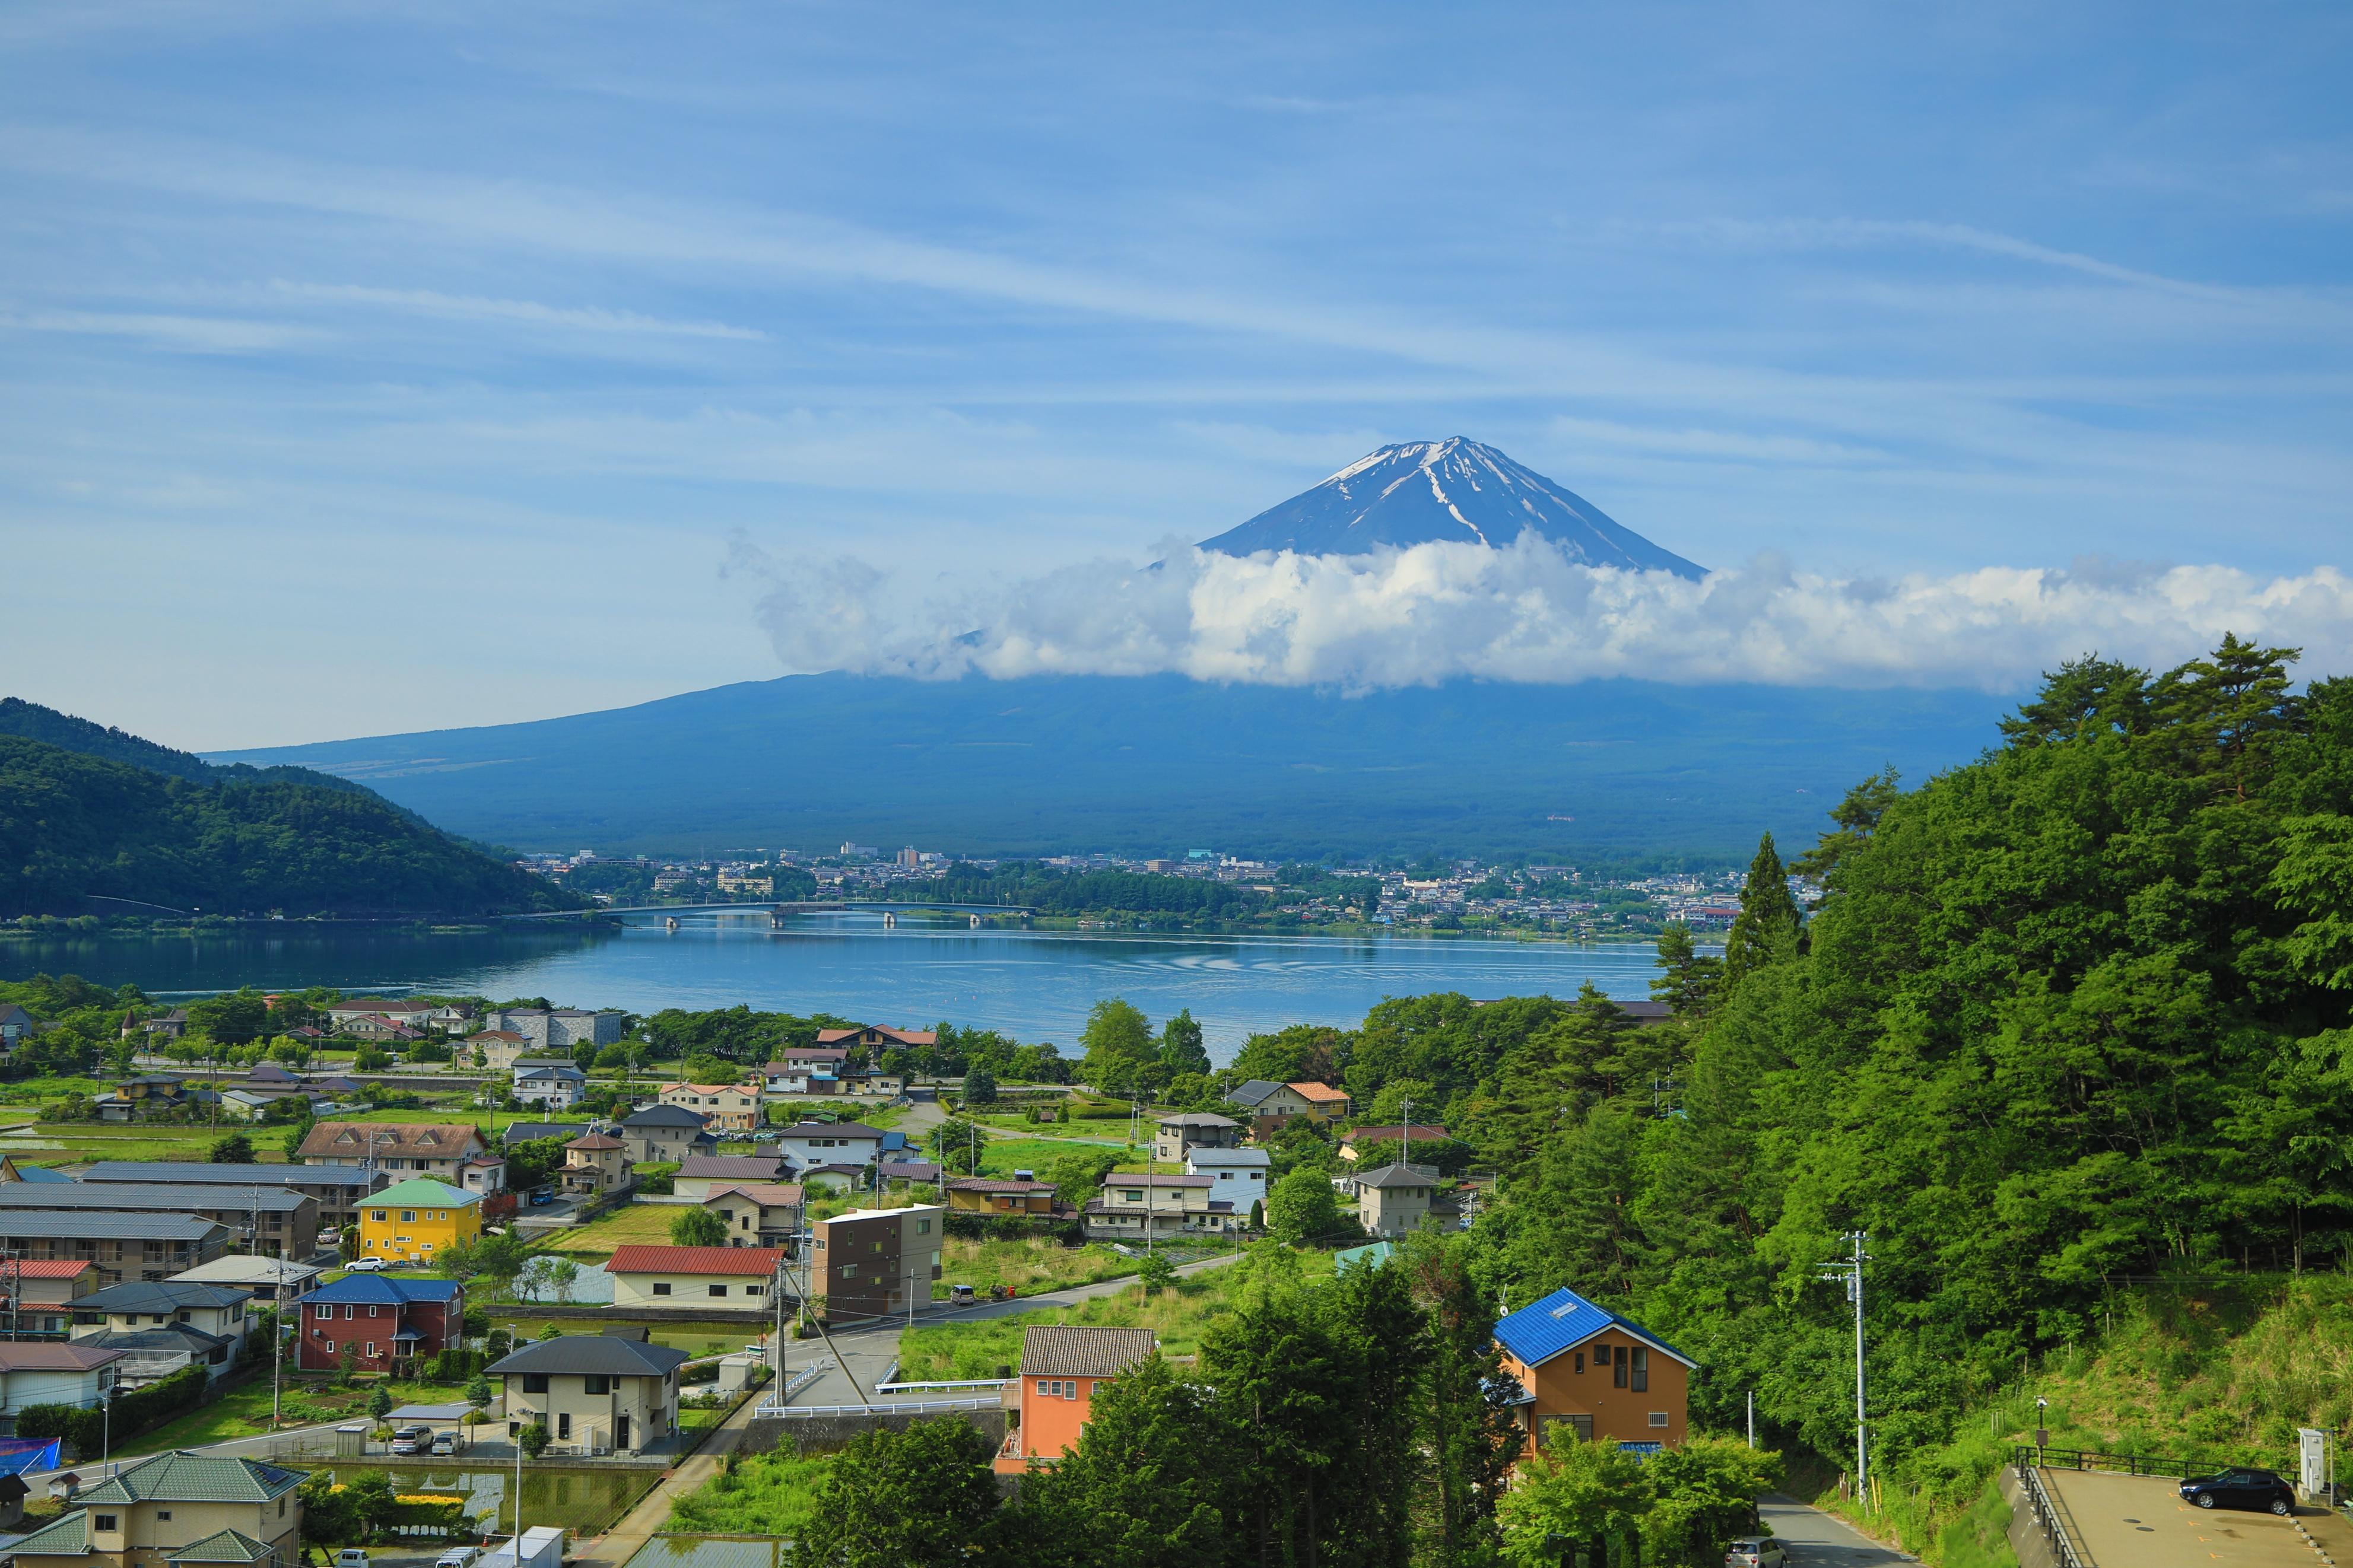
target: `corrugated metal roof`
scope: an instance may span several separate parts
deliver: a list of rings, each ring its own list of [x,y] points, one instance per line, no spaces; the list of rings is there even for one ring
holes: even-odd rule
[[[301,1298],[302,1303],[366,1303],[399,1305],[413,1302],[445,1302],[454,1300],[462,1289],[457,1281],[443,1279],[392,1278],[372,1273],[353,1273]]]
[[[782,1253],[776,1249],[647,1245],[627,1245],[617,1247],[606,1266],[606,1272],[616,1276],[631,1273],[765,1277],[774,1274]]]
[[[208,1185],[259,1184],[265,1185],[333,1185],[365,1186],[376,1178],[362,1167],[335,1165],[262,1164],[231,1167],[202,1162],[149,1162],[109,1161],[94,1163],[80,1175],[82,1183],[145,1182]]]
[[[1698,1363],[1640,1326],[1597,1305],[1564,1288],[1498,1321],[1495,1336],[1509,1352],[1525,1365],[1535,1367],[1613,1327],[1692,1367]]]
[[[134,1210],[164,1213],[198,1209],[248,1210],[257,1206],[265,1213],[290,1213],[311,1200],[307,1194],[275,1186],[254,1187],[225,1184],[211,1186],[173,1185],[161,1192],[150,1192],[124,1183],[94,1184],[0,1183],[0,1210]]]
[[[208,1239],[216,1233],[226,1236],[228,1227],[195,1215],[176,1213],[90,1212],[51,1209],[11,1211],[0,1217],[0,1236],[42,1239],[109,1240],[157,1240],[195,1243]]]

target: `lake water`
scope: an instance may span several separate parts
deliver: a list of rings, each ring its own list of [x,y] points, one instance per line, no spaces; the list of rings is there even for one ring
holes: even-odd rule
[[[1371,937],[1154,936],[965,929],[933,924],[885,930],[878,914],[799,916],[776,931],[763,911],[755,917],[687,915],[674,933],[650,920],[600,931],[539,924],[445,935],[306,931],[187,939],[0,941],[0,979],[70,972],[108,986],[132,981],[155,996],[177,998],[253,985],[268,990],[332,984],[350,994],[450,993],[548,997],[558,1005],[617,1006],[634,1012],[736,1005],[806,1014],[821,1010],[892,1026],[923,1026],[943,1019],[1071,1047],[1095,1002],[1122,995],[1156,1022],[1187,1006],[1201,1023],[1214,1059],[1226,1061],[1248,1035],[1293,1023],[1353,1026],[1381,998],[1452,990],[1480,998],[1543,994],[1569,997],[1588,980],[1618,1000],[1646,999],[1656,962],[1648,945]]]

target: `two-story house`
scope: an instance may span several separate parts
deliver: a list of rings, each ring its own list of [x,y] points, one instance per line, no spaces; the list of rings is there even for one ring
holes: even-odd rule
[[[1228,1202],[1239,1224],[1247,1224],[1254,1205],[1263,1205],[1269,1189],[1271,1157],[1263,1149],[1194,1146],[1184,1158],[1186,1173],[1210,1179],[1208,1202]]]
[[[1292,1119],[1303,1117],[1327,1124],[1344,1118],[1349,1102],[1345,1093],[1316,1081],[1279,1083],[1250,1079],[1229,1091],[1227,1100],[1248,1113],[1252,1138],[1265,1139]]]
[[[251,1291],[210,1284],[171,1280],[152,1282],[128,1281],[84,1295],[74,1302],[72,1339],[77,1342],[105,1334],[185,1324],[228,1343],[232,1355],[251,1330]]]
[[[630,1455],[676,1430],[679,1366],[689,1358],[686,1351],[646,1342],[646,1329],[611,1329],[597,1335],[572,1334],[523,1345],[486,1370],[502,1380],[510,1436],[534,1423],[548,1429],[551,1451],[576,1455]]]
[[[437,1252],[446,1252],[451,1246],[480,1239],[482,1194],[427,1177],[400,1182],[371,1195],[360,1208],[360,1258],[428,1266]]]
[[[511,1091],[517,1100],[544,1110],[564,1110],[581,1101],[587,1095],[587,1076],[577,1068],[567,1063],[518,1068],[512,1075]]]
[[[463,1339],[464,1289],[458,1281],[355,1273],[311,1292],[300,1304],[297,1364],[306,1371],[337,1370],[349,1348],[357,1371],[387,1372],[414,1359],[432,1356]]]
[[[847,1048],[818,1047],[789,1049],[760,1069],[763,1092],[770,1096],[828,1095],[839,1092],[839,1076],[849,1055]]]
[[[75,1302],[100,1289],[97,1266],[90,1260],[76,1258],[30,1259],[15,1258],[0,1261],[0,1303],[16,1313],[16,1332],[23,1337],[68,1337],[71,1324],[71,1310]]]
[[[1648,1452],[1685,1440],[1689,1375],[1697,1363],[1641,1326],[1563,1289],[1499,1320],[1495,1331],[1504,1373],[1518,1384],[1517,1405],[1530,1456],[1537,1452],[1556,1427],[1566,1423],[1582,1440],[1611,1442],[1634,1452]]]
[[[466,1037],[462,1043],[461,1066],[478,1066],[488,1072],[503,1073],[513,1071],[521,1059],[533,1049],[530,1040],[518,1031],[501,1029],[486,1029]],[[473,1059],[478,1056],[481,1058],[478,1064]]]
[[[714,1130],[749,1132],[758,1128],[763,1111],[760,1089],[735,1084],[712,1085],[687,1083],[673,1083],[661,1086],[659,1097],[661,1105],[678,1107],[702,1114]]]
[[[856,1122],[803,1122],[780,1130],[776,1148],[788,1158],[797,1174],[816,1166],[839,1165],[859,1169],[876,1162],[883,1136],[879,1130]]]
[[[1232,1200],[1212,1199],[1213,1178],[1191,1174],[1117,1173],[1106,1177],[1099,1196],[1083,1205],[1082,1226],[1086,1238],[1138,1243],[1150,1239],[1231,1231],[1248,1221],[1248,1204],[1237,1214]]]
[[[1355,1175],[1348,1183],[1356,1199],[1357,1221],[1368,1235],[1384,1238],[1398,1237],[1419,1227],[1437,1211],[1451,1218],[1456,1211],[1441,1198],[1437,1172],[1430,1166],[1395,1163]]]
[[[971,1177],[949,1179],[945,1184],[945,1200],[950,1211],[1002,1215],[1047,1215],[1052,1213],[1055,1190],[1054,1184],[1028,1180]]]
[[[490,1150],[481,1131],[469,1123],[427,1124],[322,1121],[310,1130],[297,1153],[305,1164],[358,1166],[399,1175],[423,1175],[455,1184],[462,1163]]]
[[[298,1491],[305,1473],[250,1459],[177,1450],[132,1460],[77,1498],[72,1510],[16,1542],[11,1550],[20,1568],[295,1568],[304,1561],[301,1532],[302,1511]]]
[[[858,1047],[872,1053],[896,1048],[920,1048],[936,1047],[937,1031],[879,1026],[860,1026],[848,1029],[820,1029],[816,1037],[816,1046],[840,1048]]]
[[[1156,1352],[1156,1340],[1150,1330],[1060,1325],[1025,1329],[1018,1376],[1001,1394],[1008,1415],[1008,1433],[991,1467],[998,1473],[1018,1475],[1035,1467],[1052,1465],[1074,1447],[1090,1417],[1092,1402],[1101,1385],[1120,1376]]]
[[[1426,1157],[1452,1141],[1444,1125],[1429,1123],[1359,1125],[1344,1135],[1338,1150],[1343,1160],[1356,1163],[1369,1153],[1383,1152],[1388,1144],[1396,1144],[1395,1157],[1414,1163],[1416,1152]],[[1430,1144],[1430,1148],[1418,1150],[1418,1145]]]
[[[756,1247],[797,1251],[806,1213],[805,1189],[797,1183],[748,1183],[716,1186],[702,1202],[702,1206],[719,1215],[728,1230],[728,1247]]]
[[[718,1141],[702,1114],[677,1105],[656,1105],[635,1111],[618,1124],[630,1160],[638,1163],[672,1163],[715,1152]]]
[[[781,1154],[766,1153],[739,1156],[696,1156],[683,1161],[673,1178],[673,1195],[703,1200],[723,1187],[743,1184],[777,1183],[786,1180],[790,1173],[789,1163]]]
[[[1242,1142],[1242,1127],[1233,1120],[1211,1113],[1197,1112],[1162,1116],[1155,1124],[1155,1160],[1178,1163],[1195,1148],[1234,1148]]]
[[[565,1163],[561,1174],[562,1188],[568,1194],[594,1198],[628,1188],[635,1184],[636,1177],[625,1141],[611,1134],[589,1132],[569,1141],[564,1147]]]

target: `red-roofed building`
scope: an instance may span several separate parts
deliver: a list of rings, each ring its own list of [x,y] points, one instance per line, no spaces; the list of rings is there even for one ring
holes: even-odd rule
[[[937,1035],[934,1030],[895,1029],[880,1026],[864,1026],[851,1029],[821,1029],[816,1037],[819,1047],[857,1047],[879,1049],[936,1046]]]
[[[22,1312],[19,1332],[63,1337],[71,1331],[70,1303],[100,1289],[96,1263],[87,1259],[48,1258],[0,1259],[0,1311],[12,1309]]]
[[[605,1268],[614,1281],[616,1310],[665,1306],[722,1307],[762,1311],[769,1303],[769,1292],[785,1252],[777,1248],[628,1245],[617,1247]]]

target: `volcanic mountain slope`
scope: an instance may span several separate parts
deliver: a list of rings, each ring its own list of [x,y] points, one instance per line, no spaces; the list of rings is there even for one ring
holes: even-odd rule
[[[1443,441],[1398,444],[1380,448],[1311,489],[1202,543],[1202,548],[1233,555],[1288,550],[1300,554],[1357,554],[1435,542],[1474,542],[1508,547],[1525,531],[1534,531],[1588,565],[1670,572],[1696,581],[1705,570],[1624,527],[1588,500],[1490,447],[1459,437]]]

